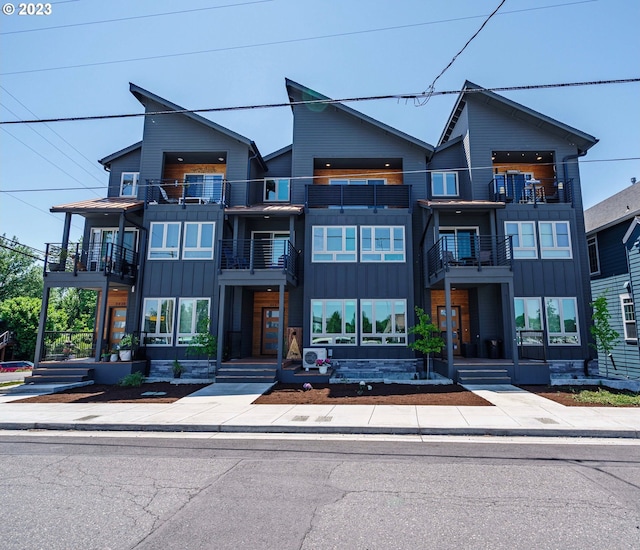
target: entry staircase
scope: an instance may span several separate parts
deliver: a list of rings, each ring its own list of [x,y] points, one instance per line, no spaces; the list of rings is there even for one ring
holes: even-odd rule
[[[244,359],[236,359],[223,362],[217,370],[216,375],[216,383],[272,383],[277,381],[277,364],[272,360],[267,360],[246,358]]]
[[[60,363],[52,364],[40,363],[38,367],[33,369],[31,375],[25,377],[24,384],[72,384],[80,382],[88,382],[94,380],[94,369],[86,366],[86,364],[81,364],[76,367],[68,363],[61,365]]]
[[[457,369],[458,383],[463,385],[467,384],[472,385],[484,385],[507,384],[512,384],[512,380],[508,373],[507,369],[495,367],[496,368]]]

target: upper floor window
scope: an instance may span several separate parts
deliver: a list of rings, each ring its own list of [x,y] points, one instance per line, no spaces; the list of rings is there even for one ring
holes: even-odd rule
[[[588,254],[590,273],[592,275],[596,275],[600,273],[599,256],[597,237],[593,235],[593,237],[588,238],[587,242],[588,250]]]
[[[205,332],[209,330],[210,298],[180,298],[179,303],[177,338],[177,345],[189,345],[196,334]]]
[[[173,328],[175,304],[175,298],[145,298],[143,309],[143,321],[142,332],[146,333],[145,340],[145,344],[150,345],[157,345],[170,346],[173,342]]]
[[[620,295],[621,306],[622,310],[622,316],[624,328],[624,334],[625,340],[632,341],[637,341],[637,330],[633,300],[629,294]]]
[[[179,259],[179,254],[180,234],[181,226],[180,222],[152,222],[150,226],[149,248],[148,259]]]
[[[459,196],[457,173],[455,172],[433,172],[431,176],[431,182],[432,196]]]
[[[361,345],[406,345],[406,300],[361,300]]]
[[[376,179],[330,179],[329,182],[330,185],[386,185],[386,179],[374,178]]]
[[[405,238],[404,227],[400,226],[361,226],[360,231],[360,260],[363,262],[405,262]]]
[[[557,222],[539,222],[540,246],[541,258],[557,258],[572,259],[572,254],[571,243],[569,231],[569,222],[565,221],[559,221]]]
[[[312,262],[355,262],[357,259],[356,246],[356,226],[313,226],[312,231]]]
[[[215,223],[211,222],[202,223],[186,222],[184,229],[184,238],[182,256],[183,259],[213,259],[214,243]]]
[[[277,178],[275,179],[265,178],[264,187],[264,202],[284,202],[290,200],[290,178]]]
[[[535,222],[505,222],[505,231],[506,235],[512,237],[513,253],[513,258],[518,259],[529,258],[533,259],[537,258],[537,247],[535,231]]]
[[[572,297],[570,298],[546,298],[545,302],[546,316],[549,344],[569,344],[576,345],[580,343],[578,327],[577,306],[576,298]]]
[[[121,176],[120,192],[120,196],[125,197],[137,197],[137,191],[139,176],[139,172],[123,172]]]
[[[311,300],[311,345],[318,345],[323,344],[328,345],[356,345],[356,300],[346,299],[348,300]]]
[[[216,173],[188,173],[184,175],[184,181],[186,185],[186,189],[185,193],[186,199],[197,200],[201,202],[205,202],[222,203],[224,174]]]

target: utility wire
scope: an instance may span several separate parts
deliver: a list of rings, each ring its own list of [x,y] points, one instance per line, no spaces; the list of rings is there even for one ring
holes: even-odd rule
[[[238,50],[319,40],[387,31],[399,30],[431,25],[486,17],[486,15],[476,15],[432,21],[356,31],[290,39],[267,42],[224,47],[202,50],[124,59],[103,61],[80,64],[34,69],[30,69],[0,73],[0,76],[16,75],[40,72],[81,68],[141,61],[145,61],[168,58]],[[593,2],[598,0],[579,0],[579,1],[502,12],[501,15],[526,12]]]
[[[44,259],[33,255],[18,249],[12,248],[1,243],[0,242],[0,247],[25,256],[35,260],[38,261],[44,261]],[[23,246],[27,246],[25,245],[20,245]],[[26,247],[29,248],[31,247]]]
[[[390,99],[414,99],[427,96],[427,93],[410,93],[408,94],[394,94],[352,97],[337,99],[302,100],[277,103],[195,109],[183,109],[137,113],[69,117],[8,121],[0,121],[0,125],[30,124],[43,123],[131,118],[181,114],[236,111],[278,108],[314,104],[332,104]],[[602,85],[633,83],[640,82],[640,78],[629,78],[627,79],[619,79],[563,83],[528,85],[496,87],[489,88],[469,89],[464,90],[465,94],[488,92],[486,91],[499,92],[557,88]],[[430,96],[460,94],[461,90],[446,90],[448,91],[431,92]]]
[[[4,236],[0,236],[0,241],[4,241],[14,246],[19,246],[27,248],[31,250],[31,252],[39,254],[43,256],[45,255],[45,252],[43,251],[22,243],[14,239],[10,239]]]

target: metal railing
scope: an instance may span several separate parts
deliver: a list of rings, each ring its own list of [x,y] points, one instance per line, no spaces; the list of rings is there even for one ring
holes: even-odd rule
[[[520,359],[528,359],[546,361],[547,355],[547,348],[545,330],[517,330],[517,343]]]
[[[497,173],[489,183],[489,194],[495,202],[504,202],[536,205],[542,203],[571,203],[571,187],[572,181],[563,182],[553,178],[542,178],[534,180],[525,180],[523,174],[506,175]]]
[[[150,204],[177,204],[185,208],[187,204],[218,204],[221,206],[228,206],[229,188],[229,183],[225,179],[219,180],[196,182],[189,182],[184,180],[166,179],[147,179],[145,203],[145,207]]]
[[[72,272],[76,275],[80,272],[102,272],[106,275],[119,275],[123,278],[136,279],[139,258],[138,253],[125,247],[110,243],[92,243],[85,247],[80,244],[76,244],[65,247],[61,244],[53,243],[47,243],[46,248],[44,275],[53,272]]]
[[[296,278],[298,263],[298,252],[290,241],[281,239],[222,239],[220,243],[220,270],[247,270],[251,271],[269,269],[280,269],[283,273],[287,273]]]
[[[428,273],[430,277],[441,270],[448,271],[452,268],[461,267],[475,267],[479,271],[487,267],[496,267],[500,266],[512,268],[512,237],[500,237],[476,235],[458,236],[442,236],[427,252]]]
[[[94,332],[56,331],[45,331],[43,336],[42,347],[40,353],[40,361],[62,361],[75,359],[88,358],[94,356],[96,341]]]
[[[389,208],[404,208],[411,209],[412,203],[412,192],[411,185],[323,185],[311,184],[305,186],[305,208],[316,208],[339,207],[342,211],[346,208]]]

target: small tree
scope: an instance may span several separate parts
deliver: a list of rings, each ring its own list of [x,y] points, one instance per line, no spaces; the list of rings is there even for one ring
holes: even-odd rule
[[[211,334],[209,329],[210,323],[206,322],[206,328],[203,326],[201,331],[194,335],[189,344],[186,351],[186,356],[206,356],[208,371],[210,371],[210,366],[211,358],[217,354],[217,338]]]
[[[590,330],[596,344],[590,343],[588,344],[597,351],[601,350],[604,356],[606,376],[608,376],[608,356],[620,337],[619,333],[612,328],[610,324],[611,315],[607,306],[606,294],[604,292],[590,304],[593,309],[592,321],[593,323]]]
[[[430,370],[431,354],[437,352],[441,352],[445,345],[445,341],[441,336],[437,325],[433,324],[429,315],[416,305],[415,310],[419,322],[414,326],[408,329],[408,334],[416,334],[416,340],[408,345],[411,349],[423,353],[427,358],[427,379],[429,376]]]

